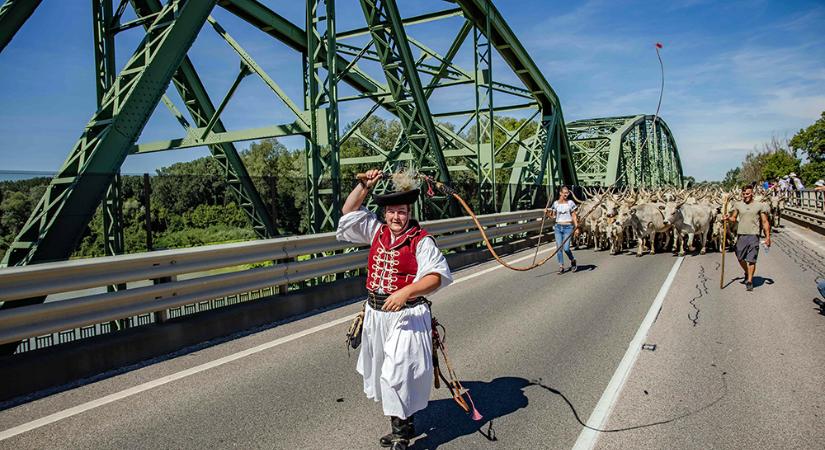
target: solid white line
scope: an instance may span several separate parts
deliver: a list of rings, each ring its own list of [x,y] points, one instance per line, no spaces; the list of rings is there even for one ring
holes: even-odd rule
[[[591,428],[602,429],[606,426],[607,421],[636,360],[647,335],[662,306],[663,301],[666,296],[682,262],[685,257],[679,257],[674,264],[633,339],[630,343],[626,352],[595,408],[586,422]],[[600,432],[584,426],[573,448],[575,450],[591,450],[598,440]]]
[[[356,314],[352,314],[296,333],[267,342],[263,344],[181,371],[93,400],[0,432],[0,441],[93,409],[172,382],[246,357],[274,347],[278,346],[352,320]],[[499,265],[492,267],[453,281],[454,284],[477,277],[503,267]],[[529,255],[511,262],[518,262],[534,257]],[[554,246],[538,253],[542,253],[556,248]]]
[[[356,316],[353,314],[272,341],[181,371],[106,396],[41,418],[0,432],[0,441],[43,426],[122,399],[177,380],[220,366],[300,338],[351,320]]]

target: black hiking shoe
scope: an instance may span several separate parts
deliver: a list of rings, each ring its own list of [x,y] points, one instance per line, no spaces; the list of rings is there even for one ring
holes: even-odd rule
[[[746,282],[746,291],[752,291],[753,289],[753,283],[751,282]]]

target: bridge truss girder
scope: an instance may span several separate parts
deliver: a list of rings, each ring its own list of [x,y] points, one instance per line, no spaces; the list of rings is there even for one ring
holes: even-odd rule
[[[483,210],[509,210],[524,205],[537,187],[576,182],[559,100],[490,0],[457,0],[455,7],[415,17],[402,18],[395,0],[362,0],[367,28],[340,32],[335,29],[334,0],[307,0],[306,29],[290,22],[256,0],[222,0],[219,6],[301,53],[305,69],[304,108],[300,108],[210,15],[216,1],[174,0],[162,6],[158,0],[121,1],[113,12],[113,0],[93,0],[99,108],[4,259],[4,265],[19,265],[68,258],[99,203],[104,203],[108,253],[122,252],[117,175],[126,155],[207,146],[223,169],[228,182],[259,236],[272,236],[277,232],[232,142],[295,135],[307,137],[307,175],[311,229],[317,231],[334,227],[340,213],[340,166],[354,164],[382,164],[388,168],[405,161],[443,181],[449,181],[452,173],[466,171],[476,174],[480,187],[479,200]],[[219,117],[240,82],[251,73],[258,76],[295,115],[295,122],[254,129],[226,130]],[[367,140],[355,126],[339,136],[338,106],[350,100],[368,100],[374,104],[362,120],[381,108],[401,119],[403,130],[392,149],[376,147],[373,155],[348,160],[340,157],[340,147],[348,138]],[[234,83],[217,107],[213,104],[186,53],[206,21],[237,52],[242,66]],[[443,56],[414,38],[407,29],[414,24],[462,16],[455,40]],[[162,101],[185,129],[185,137],[138,144],[137,139],[155,109]],[[463,85],[476,87],[475,109],[431,112],[427,101],[436,90]],[[120,31],[143,26],[147,37],[115,79],[113,38]],[[529,108],[540,123],[534,136],[526,141],[501,125],[494,115]],[[2,45],[8,43],[39,2],[7,1],[0,10],[0,22],[12,24]],[[496,51],[525,87],[496,81],[492,75],[492,56]],[[461,68],[453,60],[468,36],[472,36],[476,61],[472,71]],[[497,199],[496,171],[509,169],[518,188]],[[181,96],[193,125],[164,93],[171,82]],[[375,80],[358,65],[369,60],[380,65],[388,84]],[[504,146],[513,144],[519,146],[517,161],[503,161],[498,157]],[[360,35],[372,36],[362,48],[338,44],[340,40]],[[340,80],[357,90],[358,95],[344,99],[335,88]],[[457,130],[439,120],[459,116],[470,118]],[[445,199],[427,200],[441,216],[449,214]],[[476,142],[470,142],[461,135],[473,121],[477,128]],[[122,25],[120,21],[128,2],[138,18]],[[500,129],[507,136],[504,145],[494,145],[492,135]]]
[[[567,132],[573,151],[575,164],[579,179],[583,185],[594,186],[641,187],[682,186],[683,173],[677,146],[671,131],[663,118],[651,115],[637,115],[580,120],[567,124]]]

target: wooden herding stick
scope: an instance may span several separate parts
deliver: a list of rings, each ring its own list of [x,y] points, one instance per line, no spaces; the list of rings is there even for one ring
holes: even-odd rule
[[[728,220],[727,216],[728,210],[728,202],[730,197],[726,196],[723,208],[723,217],[725,217],[723,226],[722,245],[722,258],[721,265],[720,286],[720,290],[723,289],[724,281],[725,258],[726,250],[726,243]]]

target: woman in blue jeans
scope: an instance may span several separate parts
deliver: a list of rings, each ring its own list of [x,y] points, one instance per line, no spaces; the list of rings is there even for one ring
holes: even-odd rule
[[[557,245],[563,245],[563,251],[558,251],[557,256],[559,264],[559,269],[558,274],[564,274],[564,254],[566,254],[571,263],[571,272],[577,271],[577,264],[570,247],[570,235],[573,234],[577,236],[579,234],[577,213],[574,211],[578,208],[573,201],[568,199],[570,192],[566,186],[562,186],[559,192],[558,200],[554,201],[547,214],[552,218],[555,218],[554,234]]]

